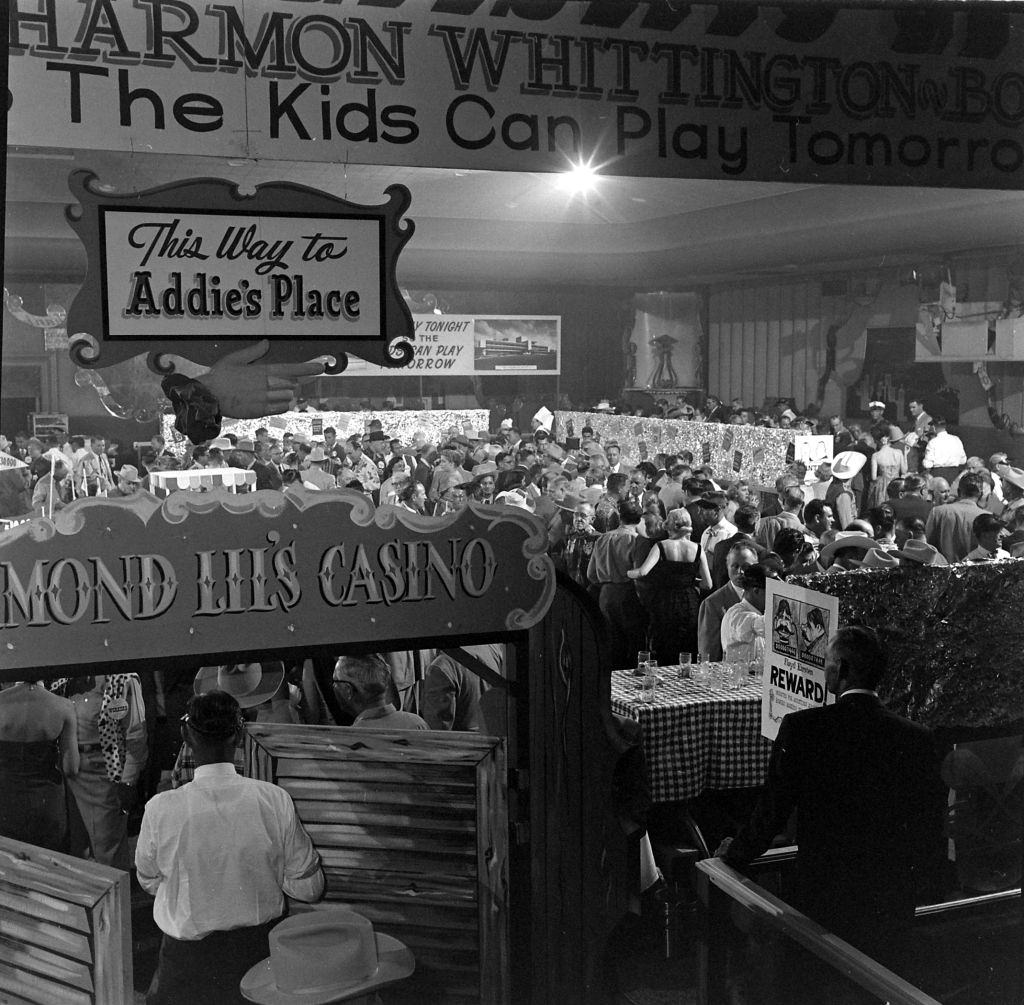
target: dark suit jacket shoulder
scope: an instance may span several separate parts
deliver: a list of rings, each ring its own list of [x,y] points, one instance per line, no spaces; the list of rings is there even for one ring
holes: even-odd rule
[[[256,490],[270,489],[277,490],[281,490],[283,482],[281,473],[271,464],[260,462],[254,462],[253,469],[256,473]]]
[[[730,582],[708,595],[701,603],[698,613],[698,650],[702,661],[721,661],[723,657],[721,642],[721,623],[725,612],[739,601],[739,597]]]
[[[740,865],[762,853],[784,826],[793,809],[797,809],[798,906],[827,927],[859,944],[911,922],[917,895],[932,882],[941,856],[945,790],[940,778],[932,732],[885,709],[874,696],[845,695],[835,705],[792,713],[783,719],[772,753],[767,783],[749,824],[742,829],[725,858]]]

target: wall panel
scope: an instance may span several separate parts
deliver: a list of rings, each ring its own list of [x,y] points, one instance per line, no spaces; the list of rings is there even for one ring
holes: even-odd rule
[[[794,312],[791,395],[802,404],[806,399],[806,380],[808,345],[808,332],[812,325],[811,316],[811,304],[815,299],[812,288],[806,283],[794,288],[793,295]]]
[[[709,390],[727,401],[736,396],[759,408],[765,399],[793,396],[800,407],[814,400],[819,376],[818,367],[824,359],[826,334],[830,324],[847,310],[844,298],[823,297],[819,282],[794,283],[790,282],[747,287],[725,287],[711,291],[708,302],[709,330]]]
[[[754,335],[757,348],[758,370],[758,381],[755,390],[755,401],[763,399],[767,388],[772,383],[773,351],[772,341],[769,334],[769,322],[765,312],[755,307],[753,318]]]
[[[748,342],[744,329],[747,313],[746,297],[742,291],[737,304],[737,316],[733,318],[730,335],[731,339],[733,370],[730,381],[731,389],[731,397],[745,398],[750,377],[746,353]]]

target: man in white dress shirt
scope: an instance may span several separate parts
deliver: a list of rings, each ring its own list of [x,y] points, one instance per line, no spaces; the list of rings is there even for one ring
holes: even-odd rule
[[[727,500],[724,493],[712,493],[704,498],[717,506],[715,521],[702,532],[700,540],[700,545],[707,558],[709,569],[712,565],[715,547],[723,541],[737,533],[737,526],[725,518],[725,513]]]
[[[319,857],[297,818],[290,796],[275,784],[238,775],[234,766],[235,744],[241,740],[242,721],[237,700],[218,690],[192,697],[182,727],[182,739],[192,748],[196,769],[191,784],[155,795],[146,806],[136,852],[136,866],[140,886],[155,897],[154,919],[164,934],[157,969],[146,999],[148,1005],[245,1005],[238,985],[248,969],[269,955],[268,933],[284,913],[285,895],[310,903],[320,898],[325,887]]]
[[[934,477],[942,477],[952,483],[967,462],[967,458],[963,443],[960,438],[948,432],[945,418],[935,417],[931,422],[936,433],[926,446],[922,463],[924,470]]]

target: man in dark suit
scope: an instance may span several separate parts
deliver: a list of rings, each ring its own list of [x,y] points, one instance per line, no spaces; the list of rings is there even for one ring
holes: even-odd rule
[[[898,966],[905,950],[904,937],[913,922],[915,905],[937,879],[943,851],[942,832],[946,791],[941,781],[931,731],[883,708],[875,691],[886,667],[885,653],[874,631],[861,627],[840,628],[826,653],[826,688],[837,697],[835,704],[791,713],[783,719],[773,749],[767,783],[750,821],[733,840],[726,839],[717,851],[728,864],[742,866],[764,852],[797,809],[797,881],[794,905],[826,928],[889,967]]]
[[[727,568],[728,553],[735,544],[741,541],[753,541],[756,525],[760,515],[756,506],[747,504],[737,508],[731,520],[737,528],[736,533],[716,543],[709,565],[713,587],[717,590],[729,582],[729,576]]]
[[[727,551],[727,569],[728,581],[721,587],[710,594],[701,602],[698,613],[698,649],[700,660],[717,662],[723,659],[721,639],[721,625],[725,612],[740,601],[744,592],[740,582],[745,570],[759,561],[759,549],[752,539],[740,538]],[[725,547],[723,542],[719,547]]]
[[[271,446],[260,443],[256,444],[257,452],[252,466],[256,474],[256,490],[270,489],[280,491],[282,487],[283,481],[281,471],[272,461],[270,456]]]

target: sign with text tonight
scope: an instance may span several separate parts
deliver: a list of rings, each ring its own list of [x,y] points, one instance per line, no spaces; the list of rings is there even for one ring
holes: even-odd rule
[[[81,499],[49,519],[40,517],[0,534],[0,680],[21,679],[26,671],[156,656],[200,657],[364,643],[393,649],[392,640],[490,635],[529,628],[545,615],[556,584],[541,521],[511,507],[471,506],[447,518],[424,517],[392,507],[375,507],[356,491],[230,494],[216,489],[206,493],[179,490],[162,501],[147,493],[128,499]]]

